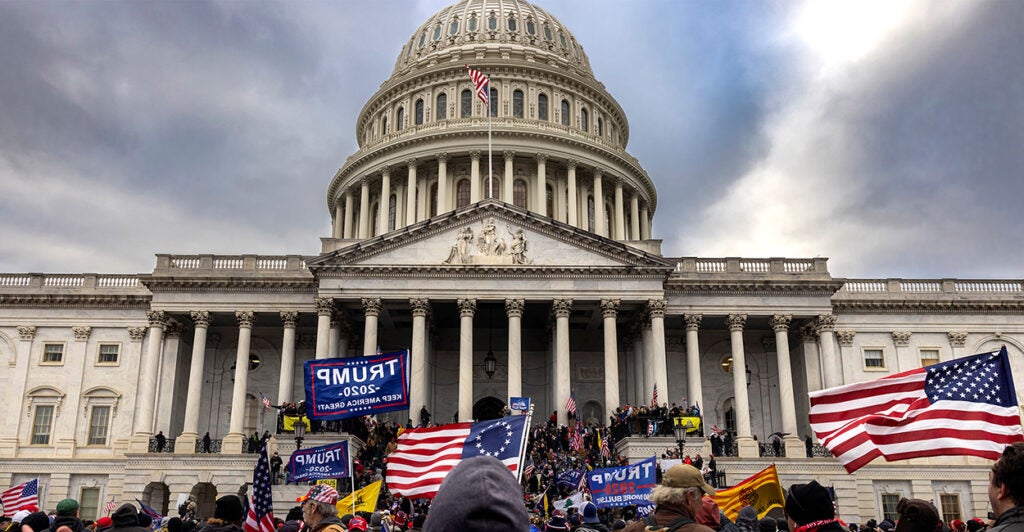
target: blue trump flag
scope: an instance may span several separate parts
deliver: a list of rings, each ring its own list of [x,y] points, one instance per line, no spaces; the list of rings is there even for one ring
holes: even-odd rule
[[[559,473],[556,478],[556,484],[560,487],[564,487],[572,489],[579,489],[582,483],[585,471],[584,469],[571,469]]]
[[[323,359],[307,361],[304,365],[304,378],[308,417],[319,420],[335,420],[391,411],[408,409],[408,350],[382,355],[348,358]]]
[[[288,478],[293,482],[335,478],[345,478],[351,476],[349,470],[349,459],[350,455],[348,440],[337,443],[295,451],[292,455],[287,466]]]
[[[603,508],[633,505],[646,505],[650,504],[648,499],[656,484],[656,461],[654,456],[643,461],[622,467],[598,469],[594,470],[587,474],[587,479],[592,495],[592,500],[597,507]]]

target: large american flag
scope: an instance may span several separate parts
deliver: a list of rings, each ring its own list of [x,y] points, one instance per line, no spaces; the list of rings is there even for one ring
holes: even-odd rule
[[[38,478],[29,481],[12,487],[0,493],[0,500],[5,514],[12,516],[14,512],[32,507],[38,507]]]
[[[920,457],[950,455],[968,455],[997,460],[1007,444],[1024,440],[1017,401],[1007,353],[1004,346],[1000,351],[979,354],[896,374],[872,381],[846,385],[811,393],[810,425],[818,438],[851,473],[878,456],[890,461]]]
[[[387,456],[387,484],[391,493],[409,498],[432,498],[449,472],[464,458],[488,454],[502,461],[514,475],[517,471],[520,463],[520,452],[526,426],[526,416],[512,416],[493,420],[474,423],[458,423],[426,428],[407,429],[398,437],[396,450]]]
[[[574,394],[572,392],[566,402],[565,408],[566,412],[574,416],[576,415],[577,411],[577,406],[574,398]]]
[[[472,68],[467,65],[470,77],[474,84],[476,95],[485,105],[488,104],[489,98],[489,79],[481,72]]]
[[[253,488],[252,503],[249,507],[244,526],[244,532],[272,532],[276,531],[273,514],[273,506],[268,454],[267,447],[269,442],[265,442],[262,447],[253,474]]]

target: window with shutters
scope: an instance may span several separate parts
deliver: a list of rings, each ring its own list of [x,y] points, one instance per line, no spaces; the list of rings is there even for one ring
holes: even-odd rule
[[[527,183],[523,180],[519,179],[514,181],[513,190],[513,204],[518,207],[527,208]]]

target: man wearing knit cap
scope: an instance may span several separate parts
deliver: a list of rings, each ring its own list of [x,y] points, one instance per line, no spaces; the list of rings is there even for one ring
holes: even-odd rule
[[[786,498],[785,510],[787,515],[788,529],[792,532],[843,532],[843,528],[835,518],[835,509],[828,490],[813,480],[807,484],[796,484],[792,485]]]
[[[896,509],[899,516],[895,529],[896,532],[939,532],[943,526],[937,509],[930,502],[919,499],[911,499],[901,498],[898,503]]]
[[[482,455],[462,460],[445,478],[432,503],[424,525],[424,532],[440,532],[478,530],[492,532],[522,532],[529,529],[529,518],[523,503],[523,491],[515,477],[502,462],[491,456]]]
[[[83,523],[78,517],[79,509],[79,504],[75,499],[67,498],[60,501],[56,507],[56,516],[49,528],[53,532],[55,532],[62,527],[68,527],[73,532],[81,532],[85,527]]]
[[[996,520],[989,532],[1007,532],[1024,530],[1024,443],[1018,442],[1006,447],[1000,459],[994,464],[990,473],[990,481],[988,489],[989,497]]]
[[[235,495],[226,495],[216,500],[214,514],[213,518],[209,519],[203,529],[204,532],[241,532],[241,525],[245,518],[245,508],[240,498]]]
[[[715,490],[705,482],[699,470],[689,464],[676,464],[663,473],[662,484],[656,487],[651,495],[650,499],[656,506],[654,511],[644,520],[634,522],[626,528],[626,532],[643,532],[647,526],[657,529],[663,527],[669,531],[688,532],[714,532],[711,528],[696,522],[696,515],[701,508],[703,495],[715,495]]]
[[[337,504],[339,497],[338,492],[326,484],[314,485],[304,497],[302,505],[304,523],[309,527],[310,532],[345,532],[337,513]],[[353,519],[348,527],[352,530],[352,523]]]

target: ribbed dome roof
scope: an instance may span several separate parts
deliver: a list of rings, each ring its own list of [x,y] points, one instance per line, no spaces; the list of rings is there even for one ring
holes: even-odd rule
[[[441,56],[450,56],[463,48],[468,52],[482,44],[504,45],[522,47],[539,61],[572,65],[590,77],[594,77],[587,56],[572,34],[561,22],[544,10],[528,2],[520,0],[461,0],[429,17],[416,31],[404,47],[397,60],[394,75],[417,64],[427,64]],[[472,64],[472,53],[459,55]]]

